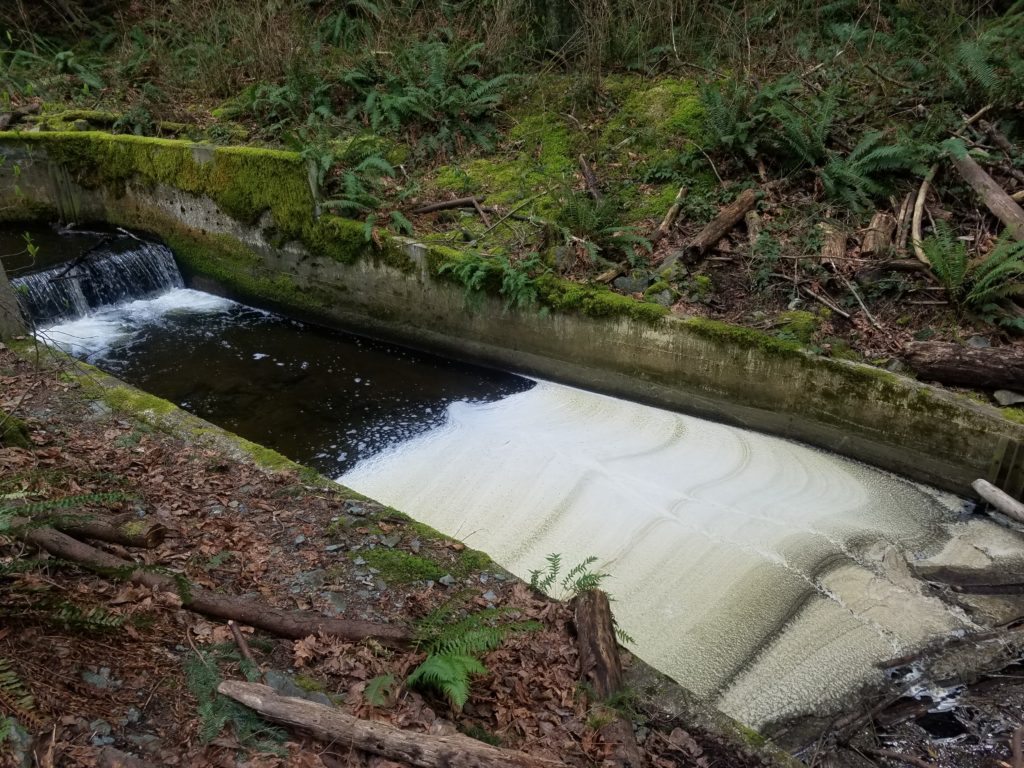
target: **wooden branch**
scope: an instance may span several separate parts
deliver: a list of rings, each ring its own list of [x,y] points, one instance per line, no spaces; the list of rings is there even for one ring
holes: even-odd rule
[[[935,764],[929,762],[915,756],[891,750],[872,748],[865,748],[864,751],[868,754],[886,759],[900,761],[918,768],[936,768]]]
[[[652,233],[649,239],[652,245],[656,245],[659,241],[667,235],[676,221],[680,212],[682,203],[688,191],[686,186],[681,186],[673,202],[664,216],[662,220]]]
[[[918,191],[913,210],[912,220],[911,241],[914,254],[917,259],[930,267],[930,263],[922,247],[922,228],[924,209],[929,188],[938,170],[938,165],[934,164],[928,171]]]
[[[163,525],[157,522],[133,519],[123,520],[112,520],[82,515],[81,521],[72,519],[72,516],[65,516],[59,519],[54,527],[61,531],[77,538],[87,538],[128,547],[145,548],[152,549],[162,543],[168,531]]]
[[[716,244],[740,221],[744,219],[746,213],[754,209],[760,197],[760,192],[752,188],[748,188],[741,192],[735,201],[724,207],[715,218],[696,235],[691,242],[682,249],[669,255],[662,264],[663,267],[669,266],[680,258],[688,260],[695,259],[702,255]]]
[[[258,670],[259,666],[254,658],[248,643],[244,636],[241,632],[237,623],[233,620],[229,620],[227,624],[237,645],[242,656]]]
[[[596,282],[601,283],[609,283],[626,272],[627,268],[627,264],[619,264],[598,275],[595,279]]]
[[[753,255],[758,242],[762,227],[761,217],[756,210],[751,210],[745,215],[744,219],[747,230],[749,252]]]
[[[896,219],[891,214],[884,212],[877,212],[872,218],[862,242],[861,253],[865,256],[885,255],[892,248],[893,238],[897,223]]]
[[[963,178],[976,192],[990,211],[1006,226],[1012,237],[1019,241],[1024,241],[1024,211],[991,177],[968,154],[952,155],[953,164]]]
[[[1024,202],[1024,190],[1020,190],[1010,195],[1011,199],[1015,202],[1020,203]]]
[[[151,764],[144,760],[134,756],[125,753],[112,747],[108,746],[102,749],[99,754],[97,760],[97,764],[98,768],[148,768]]]
[[[564,764],[495,747],[461,734],[443,736],[407,731],[385,723],[358,718],[332,707],[304,699],[282,696],[266,685],[236,681],[222,681],[218,687],[218,692],[252,709],[268,719],[308,731],[321,740],[331,743],[335,742],[396,761],[424,768],[552,768]]]
[[[490,228],[491,224],[488,214],[475,197],[473,200],[473,206],[485,227]]]
[[[888,272],[901,272],[931,275],[932,274],[926,265],[915,259],[908,258],[885,261],[871,264],[857,271],[854,276],[857,282],[863,285],[875,282],[884,274]]]
[[[581,678],[599,702],[606,701],[622,691],[623,678],[610,603],[606,593],[592,588],[574,598],[573,603],[580,655]],[[645,763],[636,741],[631,722],[616,712],[615,718],[600,729],[601,738],[612,747],[611,753],[607,755],[604,764],[629,768],[641,768]]]
[[[898,224],[894,240],[894,245],[897,252],[901,254],[905,252],[910,230],[914,199],[914,193],[908,192],[901,205],[897,220]]]
[[[823,223],[819,225],[823,235],[820,257],[823,262],[831,262],[845,258],[846,252],[847,234],[844,230],[827,223]]]
[[[602,197],[597,178],[590,164],[584,155],[580,154],[578,159],[581,172],[589,194],[596,201],[600,201]]]
[[[838,314],[847,320],[851,320],[851,315],[847,312],[839,307],[833,302],[818,294],[812,290],[802,285],[800,289],[813,299],[817,301],[833,312]]]
[[[953,343],[937,342],[911,342],[904,346],[904,360],[921,378],[946,384],[967,386],[985,389],[1016,388],[1024,379],[1024,348],[1018,345],[1007,345],[995,348],[974,349]]]
[[[972,487],[979,496],[1000,512],[1020,522],[1024,522],[1024,504],[1019,501],[984,479],[979,479],[972,482]]]
[[[288,639],[300,639],[319,632],[357,641],[373,638],[386,645],[401,646],[409,639],[409,633],[404,627],[361,621],[330,618],[307,612],[274,608],[260,601],[212,592],[165,575],[139,569],[137,564],[106,553],[49,527],[29,528],[17,532],[18,537],[62,559],[98,569],[124,571],[127,580],[153,589],[178,595],[184,607],[209,617],[223,620],[232,619]],[[27,520],[18,517],[14,525],[21,527]]]
[[[432,203],[421,206],[411,211],[411,215],[418,215],[459,208],[478,207],[482,201],[482,198],[475,197],[466,197]]]
[[[0,131],[8,130],[26,116],[39,113],[41,106],[39,103],[32,103],[0,115]]]

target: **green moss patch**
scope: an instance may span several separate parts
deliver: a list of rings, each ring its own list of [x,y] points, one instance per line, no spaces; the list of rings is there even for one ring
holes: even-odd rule
[[[417,581],[438,580],[447,573],[435,562],[426,558],[399,550],[378,548],[363,551],[359,554],[369,566],[377,570],[384,581],[399,584],[411,583]]]
[[[0,409],[0,446],[28,448],[32,446],[29,437],[28,427],[25,422]]]

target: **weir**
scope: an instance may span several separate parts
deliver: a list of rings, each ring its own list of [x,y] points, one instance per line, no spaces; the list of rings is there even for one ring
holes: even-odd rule
[[[499,563],[524,579],[555,552],[569,566],[593,554],[597,568],[613,575],[608,585],[621,626],[634,637],[638,655],[736,718],[760,728],[789,718],[838,712],[852,694],[883,681],[881,664],[950,634],[978,629],[977,619],[935,597],[915,574],[962,566],[978,572],[1021,569],[1024,549],[986,519],[964,518],[961,500],[944,492],[806,445],[547,381],[461,363],[313,326],[183,286],[167,247],[119,238],[86,269],[60,267],[15,279],[27,310],[35,315],[40,336],[148,391],[242,435],[272,447],[491,555]],[[133,290],[130,280],[114,279],[123,268],[145,276]]]

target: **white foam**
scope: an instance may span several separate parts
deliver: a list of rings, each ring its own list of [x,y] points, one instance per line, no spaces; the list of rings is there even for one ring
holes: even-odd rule
[[[165,317],[178,313],[191,314],[203,314],[224,312],[237,304],[233,301],[204,292],[182,288],[176,288],[152,298],[136,300],[99,309],[81,318],[37,329],[37,335],[46,342],[53,344],[78,357],[89,357],[106,350],[128,338],[144,324],[158,322]]]
[[[754,725],[828,705],[880,674],[873,663],[963,625],[944,605],[888,573],[878,553],[895,544],[915,552],[937,547],[956,500],[884,473],[796,443],[542,381],[535,388],[491,404],[452,404],[445,425],[357,465],[338,481],[482,549],[522,578],[543,565],[546,554],[558,552],[569,566],[594,554],[599,568],[615,576],[607,583],[621,626],[636,639],[638,654],[699,694],[713,698],[730,713]],[[885,610],[880,609],[873,595],[884,595]]]

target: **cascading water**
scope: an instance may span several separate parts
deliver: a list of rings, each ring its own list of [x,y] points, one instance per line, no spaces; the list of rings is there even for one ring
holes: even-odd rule
[[[159,294],[185,285],[171,251],[165,245],[144,241],[127,235],[113,239],[106,239],[70,266],[64,265],[16,278],[12,282],[24,312],[41,327],[58,321],[78,319],[101,307],[113,305],[124,301]]]
[[[756,726],[814,711],[822,715],[842,708],[844,698],[882,677],[878,663],[973,626],[972,619],[931,595],[910,569],[956,551],[967,527],[980,542],[962,550],[974,561],[1019,554],[989,522],[958,522],[957,499],[869,467],[799,444],[555,384],[462,364],[299,323],[184,287],[168,248],[149,243],[121,241],[66,274],[59,268],[15,280],[43,338],[215,423],[274,448],[487,553],[523,578],[555,551],[570,565],[592,554],[614,578],[608,582],[622,626],[635,637],[637,654],[738,718]]]

